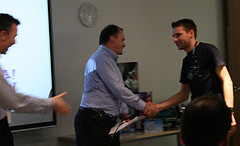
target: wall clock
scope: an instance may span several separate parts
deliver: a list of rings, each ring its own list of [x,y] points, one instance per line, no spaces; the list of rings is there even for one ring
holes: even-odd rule
[[[80,21],[82,24],[83,25],[87,27],[91,27],[95,25],[98,19],[98,11],[96,7],[94,7],[96,6],[88,2],[87,3],[83,3],[79,8],[78,16],[79,16]]]

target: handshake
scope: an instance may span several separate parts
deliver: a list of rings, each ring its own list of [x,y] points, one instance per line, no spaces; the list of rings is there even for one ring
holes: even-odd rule
[[[159,110],[155,104],[151,102],[147,102],[145,107],[142,111],[145,116],[150,117],[156,117],[158,113],[160,110],[160,108]]]
[[[64,92],[54,97],[53,98],[54,103],[53,106],[53,110],[56,112],[60,113],[62,115],[66,115],[70,114],[72,110],[70,106],[63,100],[63,96],[64,96],[68,93]],[[145,108],[142,110],[143,114],[147,117],[156,117],[158,113],[161,110],[152,102],[148,101],[146,104]]]
[[[149,101],[146,103],[146,104],[145,108],[142,110],[143,114],[147,117],[156,117],[159,111],[160,111],[155,104]],[[123,121],[130,121],[131,119],[130,115],[126,113],[124,113],[120,115],[120,119]]]

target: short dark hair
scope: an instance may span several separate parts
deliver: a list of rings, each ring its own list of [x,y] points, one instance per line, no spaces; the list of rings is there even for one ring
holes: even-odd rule
[[[194,35],[196,39],[197,37],[197,27],[193,20],[189,19],[180,19],[182,20],[178,20],[177,22],[172,22],[172,28],[178,27],[179,26],[183,26],[188,33],[191,29],[193,29],[193,30],[195,34],[196,35]]]
[[[186,108],[182,116],[181,121],[181,133],[182,139],[186,146],[218,146],[219,144],[224,138],[227,134],[230,129],[232,120],[231,117],[231,111],[227,106],[224,100],[220,97],[216,95],[207,95],[209,96],[205,96],[197,98],[190,103]]]
[[[11,16],[11,15],[3,13],[0,13],[0,31],[7,31],[5,32],[9,33],[11,29],[11,27],[13,23],[18,25],[21,23],[16,19]]]
[[[118,36],[120,30],[123,31],[123,29],[115,25],[112,24],[107,26],[101,31],[101,33],[99,37],[99,45],[105,44],[109,41],[109,37],[112,36],[117,37],[117,34]]]

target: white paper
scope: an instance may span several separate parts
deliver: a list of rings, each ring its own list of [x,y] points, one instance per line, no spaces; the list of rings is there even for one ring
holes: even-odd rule
[[[123,123],[119,123],[115,124],[116,125],[112,127],[108,135],[110,135],[116,133],[122,129],[136,122],[145,118],[147,116],[136,116],[135,118],[128,122]]]
[[[7,110],[6,112],[8,124],[10,124],[12,122],[10,110]]]

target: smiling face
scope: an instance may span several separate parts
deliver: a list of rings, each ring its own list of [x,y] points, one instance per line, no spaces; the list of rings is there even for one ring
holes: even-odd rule
[[[174,42],[177,46],[179,50],[185,50],[187,52],[191,51],[192,47],[192,42],[195,41],[194,32],[192,29],[187,32],[185,28],[182,26],[178,26],[173,29],[173,40]]]
[[[117,54],[115,55],[122,55],[123,53],[123,49],[126,45],[124,41],[125,41],[125,39],[124,34],[122,30],[118,30],[120,31],[115,35],[110,36],[110,38],[109,42],[105,45],[110,49],[115,53]]]
[[[8,33],[5,31],[1,31],[0,34],[0,50],[1,54],[6,54],[6,51],[7,53],[9,47],[11,47],[14,43],[15,45],[15,38],[17,35],[17,24],[13,23],[12,24],[10,31]]]

